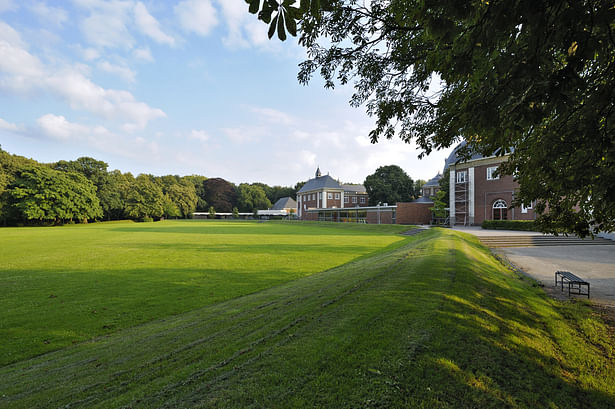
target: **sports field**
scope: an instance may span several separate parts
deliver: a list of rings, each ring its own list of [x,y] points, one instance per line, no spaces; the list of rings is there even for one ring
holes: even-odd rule
[[[81,241],[94,235],[103,248],[104,236],[114,237],[112,248],[128,252],[134,247],[133,257],[124,257],[126,275],[117,271],[97,286],[81,284],[81,291],[69,290],[78,299],[70,311],[80,311],[75,323],[86,322],[92,311],[91,296],[99,286],[109,292],[135,293],[131,303],[114,305],[144,321],[123,321],[123,330],[109,329],[109,334],[0,367],[0,408],[307,408],[615,408],[615,341],[612,331],[585,302],[562,302],[548,298],[536,282],[508,270],[474,237],[448,230],[434,229],[409,237],[398,236],[393,226],[251,224],[171,222],[142,225],[129,224],[70,227],[65,238],[73,244],[83,228]],[[235,248],[230,242],[240,241],[253,252],[234,250],[234,258],[251,254],[252,261],[232,260],[217,285],[208,289],[201,306],[182,304],[186,311],[170,316],[157,306],[159,317],[145,317],[145,311],[182,295],[175,284],[194,295],[200,293],[190,283],[186,258],[199,261],[198,234],[228,236],[225,243],[212,244],[212,249]],[[22,304],[22,316],[53,333],[55,323],[36,319],[36,300],[25,290],[11,299],[15,309]],[[75,257],[73,272],[87,277],[85,261]],[[265,241],[288,243],[287,251],[269,251]],[[61,245],[58,239],[38,242],[42,249]],[[156,264],[164,263],[166,275],[184,278],[172,280],[157,272]],[[13,272],[13,287],[26,280],[25,268],[21,276]],[[279,256],[277,264],[260,270],[257,265]],[[180,251],[184,253],[167,262],[162,253]],[[285,241],[299,234],[305,242],[299,246]],[[57,296],[41,302],[60,300],[64,290],[58,283]],[[24,230],[16,229],[17,234],[41,234]],[[227,295],[212,302],[217,291]],[[250,285],[240,286],[252,274]],[[41,249],[39,267],[45,262]],[[327,254],[319,260],[318,249]],[[56,258],[47,252],[48,262]],[[81,302],[89,306],[80,312]],[[75,285],[89,280],[73,280]]]
[[[166,221],[153,223],[119,222],[44,228],[6,228],[0,230],[0,280],[2,313],[0,319],[0,361],[1,365],[152,320],[180,313],[247,294],[328,269],[402,241],[403,237],[393,234],[405,228],[397,226],[354,226],[345,229],[335,225],[324,227],[317,224],[193,221]]]

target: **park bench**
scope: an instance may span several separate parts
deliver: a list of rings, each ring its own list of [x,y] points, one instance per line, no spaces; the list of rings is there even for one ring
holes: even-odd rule
[[[567,271],[555,271],[555,285],[557,286],[559,281],[561,284],[562,293],[564,290],[564,281],[566,281],[568,285],[569,295],[573,294],[580,295],[587,295],[588,299],[590,296],[590,284],[586,281],[578,277],[572,273]],[[582,287],[583,286],[587,287],[587,292],[585,293],[581,291]]]

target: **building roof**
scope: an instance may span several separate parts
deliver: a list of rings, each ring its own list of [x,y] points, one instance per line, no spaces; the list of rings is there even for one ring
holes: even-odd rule
[[[467,146],[467,142],[464,140],[456,146],[452,153],[448,157],[445,162],[444,171],[450,166],[455,164],[459,162],[461,163],[488,157],[499,156],[501,151],[501,148],[496,149],[492,156],[485,156],[479,153],[473,152],[470,158],[466,160],[461,160],[458,154],[459,151]],[[515,151],[512,148],[511,151]]]
[[[438,173],[437,175],[425,183],[423,186],[424,187],[439,186],[439,182],[442,177],[443,177],[442,174]]]
[[[426,197],[422,196],[411,202],[414,203],[434,203],[433,200],[430,199]]]
[[[297,202],[293,199],[289,197],[284,197],[279,199],[278,199],[271,209],[272,210],[282,210],[288,208],[296,208],[297,206]]]
[[[360,184],[344,184],[340,186],[344,189],[345,192],[360,193],[367,193],[366,190],[365,186],[364,186]]]
[[[302,188],[297,192],[300,193],[316,190],[321,190],[327,188],[339,189],[343,189],[341,185],[334,179],[330,175],[325,175],[308,180]]]
[[[459,151],[467,146],[467,142],[464,140],[456,146],[447,159],[446,159],[444,168],[445,172],[449,166],[454,165],[462,160],[458,154]],[[478,153],[472,153],[471,157],[467,160],[473,160],[483,158],[484,156]]]

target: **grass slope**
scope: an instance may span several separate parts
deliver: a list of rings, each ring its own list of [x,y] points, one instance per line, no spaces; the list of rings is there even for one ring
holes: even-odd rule
[[[351,226],[287,223],[180,221],[167,221],[156,223],[107,223],[46,228],[6,228],[0,230],[0,341],[0,365],[2,365],[145,322],[184,312],[254,292],[334,267],[404,240],[402,236],[393,234],[405,228],[401,226]]]
[[[433,230],[408,239],[407,245],[256,293],[132,328],[0,369],[0,407],[21,408],[46,407],[166,407],[275,408],[311,407],[341,408],[615,408],[615,356],[608,331],[583,303],[563,303],[547,298],[541,290],[503,268],[475,239],[451,231]]]

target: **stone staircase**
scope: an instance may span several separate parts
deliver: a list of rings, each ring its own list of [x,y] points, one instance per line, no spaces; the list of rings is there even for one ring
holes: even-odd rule
[[[615,241],[598,237],[582,239],[574,236],[553,236],[547,235],[543,236],[531,235],[513,235],[509,236],[480,236],[479,239],[482,244],[491,248],[512,247],[527,247],[550,246],[590,245],[615,245]]]

